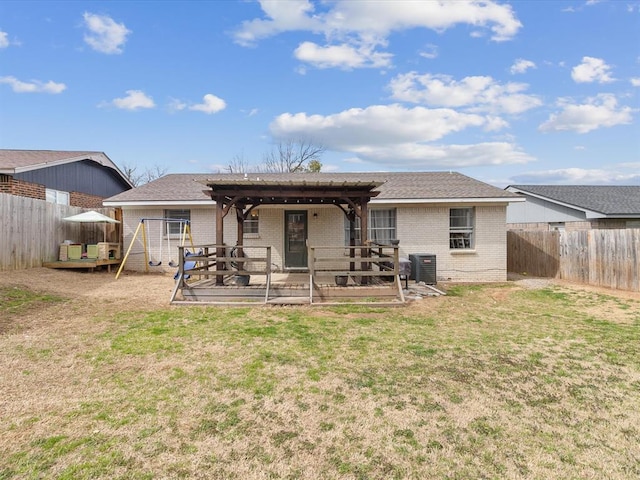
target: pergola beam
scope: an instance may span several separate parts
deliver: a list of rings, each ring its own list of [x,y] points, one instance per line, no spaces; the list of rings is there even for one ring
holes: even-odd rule
[[[297,182],[289,180],[268,183],[243,181],[239,182],[232,179],[227,182],[219,180],[207,182],[210,196],[216,203],[216,244],[224,245],[224,218],[232,207],[236,208],[238,247],[243,247],[244,222],[251,211],[262,205],[289,205],[293,206],[314,205],[334,205],[341,209],[350,222],[350,237],[353,237],[353,227],[356,216],[360,218],[362,247],[367,244],[368,202],[380,192],[373,190],[383,182],[349,182],[331,183]],[[221,246],[215,254],[220,257],[226,256]],[[370,261],[362,261],[362,269],[370,268]],[[220,285],[223,283],[223,276],[218,275],[215,282]],[[220,261],[217,266],[218,270],[224,269],[224,265]],[[367,251],[363,248],[361,253],[362,257],[367,257]],[[348,205],[348,210],[342,205]]]

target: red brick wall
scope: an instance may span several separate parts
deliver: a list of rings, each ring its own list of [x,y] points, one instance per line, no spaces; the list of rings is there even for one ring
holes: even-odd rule
[[[7,175],[0,175],[0,193],[6,193],[11,194],[12,177],[11,177]]]
[[[102,204],[103,198],[98,196],[77,192],[70,192],[70,205],[75,206],[86,208],[101,208],[104,206]]]
[[[0,191],[14,195],[45,200],[46,200],[46,190],[44,185],[30,183],[15,179],[11,176],[3,175],[0,178]]]

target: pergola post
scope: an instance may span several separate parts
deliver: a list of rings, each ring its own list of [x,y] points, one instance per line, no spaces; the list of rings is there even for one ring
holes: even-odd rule
[[[224,205],[224,196],[216,196],[216,245],[219,245],[216,249],[216,271],[219,272],[224,269],[224,262],[220,259],[226,255],[224,246],[224,215],[223,211]],[[224,275],[216,275],[216,285],[221,286],[224,284]]]
[[[237,232],[237,241],[236,245],[241,248],[243,244],[244,230],[244,225],[245,215],[242,208],[236,205]]]
[[[355,256],[355,252],[356,240],[356,234],[355,229],[356,225],[355,221],[356,219],[356,215],[355,210],[351,209],[347,214],[347,218],[349,222],[349,246],[353,248],[349,248],[349,256],[352,260]],[[350,261],[349,268],[350,272],[355,270],[355,263],[352,261]]]
[[[361,257],[363,260],[361,264],[361,271],[368,271],[370,267],[370,263],[366,260],[369,255],[368,248],[368,198],[363,196],[360,200],[360,214],[361,236]],[[362,277],[361,284],[364,285],[368,284],[368,277],[364,275]]]
[[[237,247],[236,254],[239,259],[244,257],[243,245],[244,233],[244,222],[246,218],[247,214],[241,206],[236,205],[237,234],[237,240],[236,245]],[[245,270],[245,266],[243,260],[238,260],[238,270]]]

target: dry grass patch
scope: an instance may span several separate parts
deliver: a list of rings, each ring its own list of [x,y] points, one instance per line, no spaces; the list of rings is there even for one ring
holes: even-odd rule
[[[0,478],[239,478],[361,479],[416,478],[631,478],[640,475],[640,418],[636,408],[640,400],[640,300],[562,287],[527,290],[507,285],[454,287],[451,296],[425,300],[402,309],[352,306],[325,308],[151,308],[113,311],[80,309],[71,336],[59,328],[70,321],[53,316],[28,338],[18,332],[0,336],[0,374],[10,393],[0,398]],[[43,310],[59,311],[60,305],[43,306]],[[76,305],[69,299],[66,312]]]

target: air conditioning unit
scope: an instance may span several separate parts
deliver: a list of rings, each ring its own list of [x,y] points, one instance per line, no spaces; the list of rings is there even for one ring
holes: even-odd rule
[[[434,285],[437,283],[436,270],[436,254],[410,254],[409,258],[411,262],[411,276],[410,278],[416,282],[423,282],[429,285]]]

